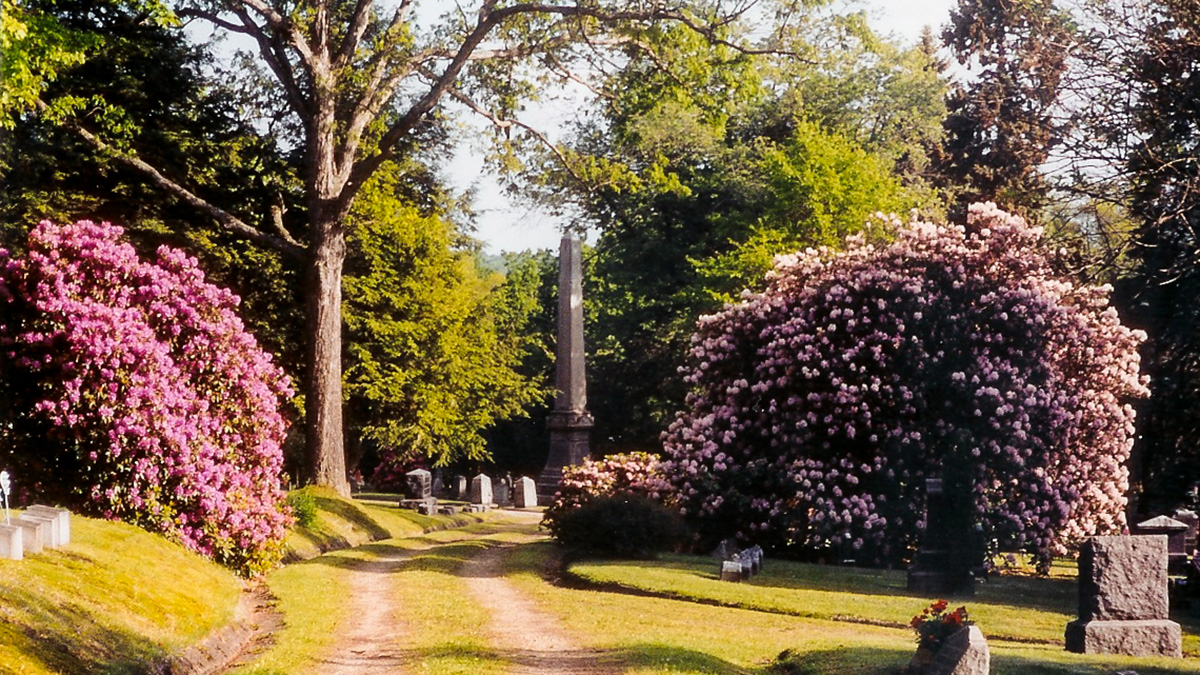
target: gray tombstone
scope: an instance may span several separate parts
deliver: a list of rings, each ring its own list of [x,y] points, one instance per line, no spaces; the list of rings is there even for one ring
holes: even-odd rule
[[[711,553],[712,557],[718,560],[730,560],[739,550],[736,540],[732,539],[723,539]]]
[[[479,474],[471,480],[470,500],[473,504],[488,505],[493,504],[493,498],[492,483],[490,477],[484,474]]]
[[[417,512],[422,515],[431,516],[435,515],[437,511],[437,505],[435,500],[431,499],[427,500],[423,500],[417,507]]]
[[[990,655],[986,640],[977,626],[971,625],[947,637],[928,666],[924,670],[924,675],[988,675],[990,667]]]
[[[503,477],[494,488],[493,498],[496,505],[502,507],[507,507],[511,505],[511,479],[507,477]]]
[[[516,482],[513,495],[514,503],[517,508],[535,508],[538,504],[536,486],[535,482],[532,478],[526,477],[520,477]]]
[[[1081,546],[1079,560],[1079,618],[1066,626],[1065,639],[1067,651],[1079,653],[1107,653],[1137,656],[1160,656],[1181,657],[1181,627],[1168,619],[1167,537],[1162,535],[1095,536]]]
[[[1162,515],[1141,522],[1131,528],[1131,533],[1135,535],[1152,535],[1159,534],[1167,536],[1168,570],[1170,574],[1186,574],[1189,551],[1187,544],[1188,525],[1184,522]]]
[[[432,486],[431,475],[429,471],[422,469],[416,469],[405,474],[405,497],[409,500],[424,500],[432,497]]]
[[[1190,557],[1196,549],[1198,532],[1200,532],[1200,518],[1195,511],[1180,509],[1173,512],[1172,517],[1176,520],[1185,523],[1188,527],[1185,537],[1185,549]]]
[[[587,409],[582,288],[582,248],[579,240],[565,235],[560,242],[556,358],[556,396],[553,408],[546,421],[550,432],[550,446],[546,463],[537,481],[538,490],[547,502],[554,497],[561,481],[563,467],[580,464],[590,456],[590,434],[594,421]]]
[[[32,505],[25,510],[26,514],[56,518],[58,530],[60,546],[64,546],[69,545],[71,540],[70,531],[70,510],[42,505]]]
[[[0,524],[0,559],[22,560],[24,551],[23,538],[23,529],[18,525],[12,525]]]
[[[434,497],[445,498],[445,486],[443,472],[439,469],[434,471],[432,481],[432,493]]]
[[[753,565],[753,573],[756,574],[760,573],[762,569],[763,551],[759,545],[756,545],[749,550]]]
[[[7,471],[0,471],[0,500],[4,509],[6,525],[11,525],[11,517],[9,511],[9,502],[8,497],[11,490],[11,486],[10,477]]]
[[[452,505],[446,505],[438,508],[438,513],[441,515],[454,516],[459,513],[459,507]]]
[[[463,501],[467,501],[469,496],[469,488],[468,479],[464,476],[458,475],[454,477],[453,482],[454,498]]]

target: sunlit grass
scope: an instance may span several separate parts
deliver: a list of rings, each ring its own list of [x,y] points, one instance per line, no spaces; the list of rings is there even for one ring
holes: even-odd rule
[[[734,673],[761,669],[786,649],[789,657],[777,663],[778,672],[817,675],[860,673],[884,675],[902,672],[914,650],[913,633],[904,624],[930,600],[906,593],[904,573],[770,561],[764,573],[749,583],[718,582],[714,560],[702,557],[669,556],[660,561],[575,563],[570,571],[594,583],[624,587],[675,598],[641,596],[601,590],[571,590],[549,584],[543,576],[554,556],[553,546],[544,543],[521,547],[507,562],[510,579],[535,596],[577,633],[591,636],[592,646],[618,650],[633,664],[632,673]],[[1075,610],[1075,583],[1065,578],[1038,579],[1015,577],[993,579],[972,598],[961,599],[990,641],[994,674],[1093,674],[1133,669],[1142,675],[1200,672],[1199,659],[1158,659],[1068,654],[1061,645],[1062,633]],[[1028,644],[998,640],[997,624],[1011,639],[1053,641],[1057,644]],[[1185,647],[1198,639],[1191,624],[1185,624]]]
[[[109,673],[138,672],[195,643],[232,620],[242,584],[231,572],[166,540],[129,525],[71,515],[72,542],[67,548],[26,556],[23,561],[0,560],[0,671],[18,673]]]

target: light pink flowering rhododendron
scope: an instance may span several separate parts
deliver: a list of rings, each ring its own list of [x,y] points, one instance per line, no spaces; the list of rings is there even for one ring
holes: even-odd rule
[[[48,494],[57,493],[85,511],[128,521],[175,538],[190,548],[247,573],[262,570],[277,561],[289,517],[281,482],[281,443],[287,430],[278,405],[290,392],[286,377],[244,328],[235,311],[239,298],[207,282],[193,258],[163,246],[153,262],[142,261],[117,226],[82,221],[65,227],[43,222],[29,234],[28,253],[15,258],[5,253],[0,278],[4,320],[0,335],[12,404],[28,406],[15,412],[10,432],[19,447],[6,449],[23,471],[23,479]]]
[[[1134,435],[1133,399],[1147,394],[1136,349],[1145,336],[1121,325],[1105,287],[1077,286],[1058,275],[1040,230],[988,203],[971,206],[968,227],[893,221],[895,241],[879,248],[853,236],[842,253],[824,248],[778,258],[766,291],[700,320],[685,375],[694,392],[665,435],[665,471],[686,514],[709,541],[732,534],[778,548],[817,549],[836,541],[852,544],[859,559],[893,563],[906,556],[922,528],[925,478],[954,473],[971,490],[972,518],[998,547],[1024,550],[1041,559],[1064,552],[1088,535],[1120,532],[1129,478],[1125,467]]]
[[[659,458],[651,454],[642,452],[609,455],[600,459],[586,459],[583,464],[564,467],[561,481],[554,499],[547,509],[545,518],[546,522],[553,522],[560,514],[577,507],[594,497],[620,495],[624,494],[641,496],[654,500],[661,500],[666,497],[670,487],[662,477]]]

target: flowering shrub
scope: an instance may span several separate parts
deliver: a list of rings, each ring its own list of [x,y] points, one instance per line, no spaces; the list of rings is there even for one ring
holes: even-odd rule
[[[982,526],[990,540],[1049,559],[1089,535],[1121,531],[1128,479],[1125,467],[1133,436],[1132,398],[1146,395],[1136,348],[1145,336],[1122,326],[1107,300],[1110,288],[1073,285],[1054,274],[1054,255],[1043,244],[1040,230],[988,203],[970,207],[971,235],[964,227],[893,221],[895,241],[879,249],[854,236],[843,253],[823,248],[778,258],[766,291],[698,321],[685,378],[694,387],[687,406],[666,431],[664,470],[685,513],[710,544],[731,533],[778,549],[827,547],[832,542],[851,541],[859,560],[897,561],[906,555],[922,528],[925,478],[946,475],[965,488],[970,520]]]
[[[661,475],[659,460],[656,456],[643,452],[612,455],[598,460],[588,458],[583,464],[564,467],[559,489],[544,515],[544,525],[553,530],[554,523],[561,515],[586,503],[595,497],[619,495],[635,495],[655,500],[661,499],[668,487]]]
[[[239,298],[206,282],[194,259],[167,247],[159,248],[155,262],[142,262],[116,226],[83,221],[62,227],[44,221],[29,234],[27,255],[13,258],[5,251],[0,277],[0,299],[4,300],[0,340],[5,360],[3,373],[13,414],[5,448],[25,481],[36,484],[39,493],[75,504],[77,509],[131,522],[176,538],[188,547],[246,573],[261,570],[276,562],[289,517],[281,480],[281,448],[286,426],[279,409],[280,397],[291,395],[285,376],[245,330],[234,312]]]
[[[911,619],[910,625],[917,634],[918,648],[936,652],[948,637],[964,627],[972,624],[965,606],[961,606],[952,611],[947,612],[948,604],[946,600],[937,600]]]

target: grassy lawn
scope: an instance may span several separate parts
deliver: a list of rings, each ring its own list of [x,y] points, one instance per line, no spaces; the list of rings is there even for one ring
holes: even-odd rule
[[[29,555],[22,561],[0,560],[0,672],[37,675],[57,673],[134,673],[207,636],[210,632],[232,620],[242,583],[229,571],[163,539],[132,526],[71,515],[71,544],[66,548]]]
[[[599,561],[580,562],[570,566],[569,577],[600,589],[625,589],[663,597],[636,597],[600,591],[597,601],[616,613],[644,618],[649,623],[633,632],[646,634],[653,630],[667,631],[670,640],[683,639],[691,632],[702,631],[713,648],[710,654],[741,667],[753,666],[756,659],[734,647],[726,651],[724,634],[732,623],[777,631],[762,623],[778,620],[805,627],[804,634],[782,647],[790,650],[780,670],[791,673],[897,673],[911,655],[913,636],[906,621],[932,600],[905,591],[905,573],[815,565],[769,560],[762,574],[745,583],[719,582],[714,560],[697,556],[667,556],[656,562]],[[1121,669],[1137,670],[1138,674],[1200,672],[1200,659],[1179,660],[1081,656],[1063,652],[1062,637],[1066,623],[1075,617],[1077,588],[1068,570],[1051,579],[1016,576],[995,577],[979,588],[977,596],[952,602],[952,606],[964,603],[989,640],[995,673],[1103,673]],[[705,603],[748,613],[720,620],[721,629],[702,628],[703,623],[713,623],[720,614],[677,625],[690,606],[703,607]],[[522,576],[528,588],[537,588],[537,575],[531,572],[551,554],[533,549],[523,553],[527,561],[514,560],[514,573]],[[1185,626],[1184,650],[1194,656],[1200,649],[1200,631],[1193,616],[1173,616]],[[768,639],[747,637],[751,644],[763,645],[758,663],[779,643],[775,634]],[[569,603],[550,589],[539,590],[566,611]],[[727,672],[703,669],[685,672]]]

